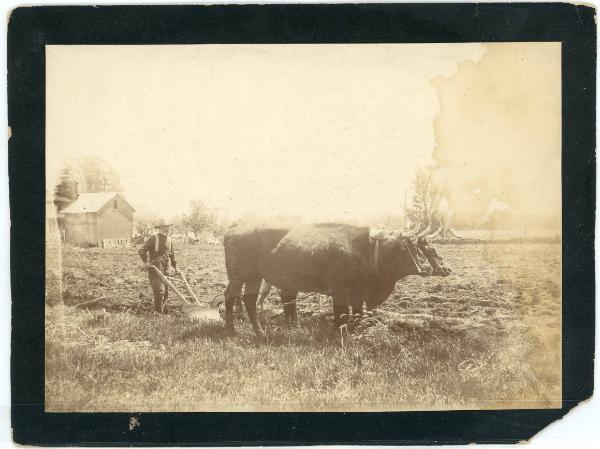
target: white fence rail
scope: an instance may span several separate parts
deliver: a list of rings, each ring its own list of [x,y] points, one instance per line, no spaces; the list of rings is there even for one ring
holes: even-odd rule
[[[129,238],[103,238],[102,241],[102,247],[105,248],[130,247],[131,245],[131,239]]]

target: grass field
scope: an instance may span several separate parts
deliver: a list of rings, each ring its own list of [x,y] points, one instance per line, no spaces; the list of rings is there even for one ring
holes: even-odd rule
[[[152,314],[151,291],[134,249],[47,248],[46,327],[46,411],[54,411],[292,411],[350,411],[560,407],[561,391],[561,244],[554,243],[438,244],[437,249],[454,273],[447,278],[407,278],[397,283],[395,292],[372,319],[351,334],[331,333],[331,300],[316,294],[299,295],[299,326],[285,326],[275,288],[266,302],[268,343],[258,344],[248,323],[237,323],[237,336],[226,337],[222,323],[196,324],[184,317],[172,301],[166,315]],[[177,256],[198,296],[208,302],[226,287],[222,245],[197,244],[184,246]],[[55,268],[62,259],[62,271]]]

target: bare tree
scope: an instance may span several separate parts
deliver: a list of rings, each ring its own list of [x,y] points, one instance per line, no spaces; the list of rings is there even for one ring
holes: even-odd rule
[[[433,167],[425,167],[418,171],[413,182],[414,195],[411,207],[406,210],[407,217],[410,222],[410,226],[407,235],[422,237],[426,237],[432,239],[439,238],[443,239],[450,238],[457,238],[456,234],[450,227],[450,222],[451,212],[449,209],[448,202],[442,191],[435,187],[432,181]]]
[[[84,157],[79,160],[85,183],[85,192],[106,192],[113,191],[120,192],[122,189],[120,183],[120,176],[112,166],[107,162],[101,159],[93,157]]]
[[[224,231],[224,224],[215,210],[209,207],[200,199],[193,199],[190,204],[189,212],[182,217],[182,225],[195,233],[210,232],[216,237],[222,235]]]

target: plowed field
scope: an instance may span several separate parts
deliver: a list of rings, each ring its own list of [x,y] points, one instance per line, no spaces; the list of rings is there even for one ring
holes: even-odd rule
[[[409,277],[397,283],[396,290],[379,312],[348,334],[331,332],[331,300],[319,294],[299,294],[299,325],[291,328],[284,323],[277,293],[274,288],[265,304],[269,342],[257,343],[248,323],[237,323],[237,336],[226,337],[222,323],[198,324],[187,319],[172,300],[165,315],[154,315],[151,305],[151,291],[135,249],[85,249],[68,246],[48,248],[46,302],[46,409],[50,411],[121,411],[328,410],[410,410],[551,407],[561,406],[561,245],[557,243],[437,244],[437,250],[454,273],[447,278]],[[200,244],[183,246],[176,256],[198,296],[207,303],[227,286],[222,245]]]

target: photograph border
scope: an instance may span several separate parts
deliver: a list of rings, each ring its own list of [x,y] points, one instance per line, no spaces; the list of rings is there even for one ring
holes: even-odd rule
[[[18,7],[10,13],[8,28],[9,189],[11,228],[11,290],[12,294],[11,389],[13,440],[19,444],[72,445],[186,445],[207,446],[341,444],[417,444],[506,443],[526,440],[593,394],[595,288],[594,283],[596,38],[595,10],[588,6],[564,4],[420,4],[223,5]],[[562,41],[562,204],[563,208],[562,281],[562,350],[563,400],[561,409],[370,413],[142,413],[45,413],[44,400],[45,103],[45,45],[102,45],[364,43],[527,42],[551,42]],[[132,415],[141,425],[129,430]]]

